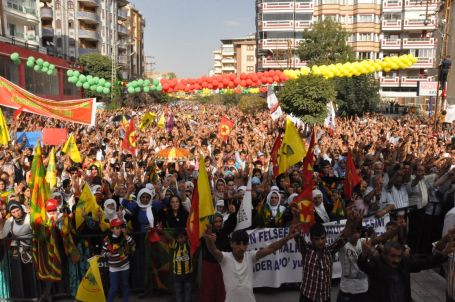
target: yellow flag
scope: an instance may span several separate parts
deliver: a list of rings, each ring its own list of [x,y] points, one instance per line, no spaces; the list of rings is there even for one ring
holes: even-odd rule
[[[82,213],[84,210],[86,214],[91,213],[93,218],[97,218],[96,217],[99,207],[94,196],[93,195],[88,185],[85,183],[84,185],[76,207],[75,222],[76,220],[76,230],[80,227],[84,220]]]
[[[160,128],[164,128],[165,122],[165,120],[164,113],[163,113],[160,118],[157,124],[158,127]]]
[[[98,263],[99,256],[94,256],[88,260],[89,262],[89,268],[80,283],[77,291],[76,298],[78,301],[87,302],[97,301],[98,302],[106,302],[103,286],[101,279]]]
[[[148,127],[152,124],[156,117],[156,114],[152,112],[147,112],[143,117],[139,126],[140,129],[143,130]]]
[[[288,168],[294,165],[300,161],[305,157],[306,153],[305,147],[299,134],[297,130],[291,120],[287,118],[285,133],[281,145],[280,149],[278,150],[277,159],[279,166],[279,174],[286,172]]]
[[[122,123],[124,127],[128,127],[129,125],[129,124],[124,114],[122,117]]]
[[[199,172],[197,180],[198,191],[199,201],[199,233],[201,237],[205,233],[207,225],[209,221],[209,216],[214,215],[214,207],[212,199],[212,193],[211,195],[210,185],[206,169],[205,168],[205,161],[204,156],[201,155],[199,162]]]
[[[56,168],[55,157],[55,153],[54,146],[51,150],[45,178],[50,187],[50,189],[53,189],[55,186],[57,182],[56,173],[57,173]]]
[[[73,134],[71,133],[64,145],[62,149],[62,152],[69,155],[72,161],[76,163],[80,163],[81,161],[81,156],[76,144],[75,139]]]
[[[1,108],[0,111],[0,144],[4,145],[8,145],[8,144],[11,139],[7,124],[2,112]]]

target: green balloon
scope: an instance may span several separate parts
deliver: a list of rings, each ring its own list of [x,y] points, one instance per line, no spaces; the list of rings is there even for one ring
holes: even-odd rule
[[[86,78],[88,81],[94,77],[90,75],[87,75]]]
[[[110,82],[107,82],[103,85],[107,88],[111,88],[111,86],[112,86]]]
[[[95,92],[97,88],[97,86],[96,85],[92,85],[91,87],[90,85],[90,90]]]
[[[92,78],[88,79],[87,77],[87,79],[90,85],[94,85],[95,84],[95,80]]]
[[[88,82],[84,82],[86,83],[83,83],[83,88],[85,89],[89,89],[90,88],[90,84]]]
[[[30,61],[27,61],[26,66],[30,68],[34,66],[34,62]]]
[[[33,56],[29,56],[28,59],[28,61],[33,61],[34,63],[35,59]]]
[[[50,64],[49,66],[49,70],[54,70],[55,69],[55,65],[54,64]]]
[[[83,85],[83,83],[79,81],[77,81],[76,86],[78,87],[82,87]]]
[[[136,93],[137,93],[141,92],[141,88],[139,87],[137,87],[134,89]]]
[[[19,60],[19,54],[16,52],[15,52],[10,55],[10,59],[13,61],[15,61]]]
[[[85,75],[81,74],[80,74],[78,78],[79,81],[83,83],[87,80],[86,79]]]
[[[73,71],[73,76],[78,77],[79,77],[80,73],[79,71]]]
[[[41,67],[39,65],[35,65],[34,68],[35,71],[38,72],[40,71]]]
[[[99,81],[99,77],[94,77],[93,79],[95,83],[98,83]]]
[[[101,85],[104,85],[106,82],[107,81],[103,78],[101,78],[98,83]]]
[[[109,94],[110,93],[110,89],[105,87],[104,89],[103,87],[103,93],[105,94]]]
[[[68,77],[71,77],[73,74],[73,70],[67,70],[66,74],[67,74]]]
[[[128,82],[126,86],[129,88],[130,87],[132,87],[132,82]]]
[[[44,64],[41,70],[43,73],[47,73],[48,69],[48,67],[45,67]]]
[[[53,70],[48,70],[47,73],[48,76],[52,76],[54,72]]]
[[[46,61],[44,62],[43,63],[44,68],[45,67],[49,67],[50,63]]]
[[[149,86],[145,86],[144,88],[143,86],[143,91],[145,92],[149,92],[150,90]]]
[[[159,82],[159,80],[157,79],[153,79],[153,85],[158,86]]]
[[[156,91],[157,89],[157,87],[153,85],[151,86],[150,87],[151,91]]]
[[[103,89],[103,87],[101,86],[97,86],[96,91],[98,93],[102,93]]]
[[[131,84],[132,88],[133,86],[135,89],[138,84],[138,82],[136,81],[132,81]]]
[[[161,84],[159,84],[156,89],[158,90],[156,91],[162,91],[163,88]]]
[[[140,78],[137,82],[137,83],[139,86],[143,86],[144,85],[144,81],[141,79]]]
[[[150,80],[146,79],[146,81],[145,79],[143,85],[146,86],[150,86],[150,82],[151,84]]]
[[[128,86],[128,92],[130,93],[134,93],[135,91],[134,87],[130,86],[129,88]]]
[[[44,59],[38,58],[36,62],[37,62],[38,65],[43,65],[44,61],[42,60]]]

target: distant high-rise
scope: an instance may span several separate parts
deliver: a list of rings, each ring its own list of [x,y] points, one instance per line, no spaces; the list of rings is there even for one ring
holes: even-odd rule
[[[232,73],[237,74],[254,72],[256,68],[256,44],[254,35],[241,38],[225,39],[221,40],[221,45],[220,49],[213,52],[214,58],[214,66],[210,73],[213,75],[226,74]]]

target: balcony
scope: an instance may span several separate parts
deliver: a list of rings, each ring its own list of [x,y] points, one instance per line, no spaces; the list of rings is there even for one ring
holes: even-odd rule
[[[405,0],[405,10],[407,11],[411,11],[416,10],[414,11],[422,10],[426,10],[428,4],[428,10],[431,11],[435,11],[438,9],[438,5],[439,1],[430,1],[412,0]]]
[[[225,47],[223,48],[222,49],[222,56],[234,56],[235,54],[234,48],[232,47]]]
[[[214,67],[220,67],[220,69],[222,65],[221,62],[217,61],[214,63]]]
[[[407,68],[415,68],[419,69],[426,68],[424,69],[431,68],[435,68],[435,59],[431,57],[418,57],[416,63],[409,67]]]
[[[89,30],[79,29],[78,34],[78,35],[80,39],[84,39],[96,41],[99,39],[99,35],[97,31],[93,30]]]
[[[385,31],[400,31],[401,29],[402,21],[400,20],[383,20],[382,23],[382,30]]]
[[[401,77],[401,87],[417,87],[417,82],[421,81],[422,82],[429,82],[433,81],[433,77],[422,78],[418,76],[405,76]]]
[[[384,0],[383,3],[383,9],[382,7],[383,12],[398,12],[402,11],[402,6],[403,2],[402,1],[394,0]]]
[[[86,6],[91,6],[95,7],[99,6],[99,0],[78,0],[78,1],[83,3]]]
[[[289,42],[293,43],[289,40],[285,39],[265,39],[260,41],[260,45],[261,45],[263,49],[274,49],[272,50],[279,49],[288,49],[289,47]]]
[[[403,25],[404,30],[419,30],[417,31],[424,30],[434,30],[436,27],[436,22],[434,19],[430,20],[420,19],[405,19],[404,22],[404,27]]]
[[[77,14],[78,19],[86,21],[90,23],[99,23],[99,17],[96,13],[92,12],[89,12],[79,11]]]
[[[52,8],[48,7],[43,7],[40,9],[40,13],[41,19],[46,20],[52,20],[53,18],[53,12]]]
[[[5,12],[9,14],[10,16],[18,18],[24,21],[32,22],[34,23],[39,22],[36,9],[33,7],[28,7],[20,5],[11,1],[7,1],[7,8],[6,6]]]
[[[404,38],[403,41],[403,49],[423,49],[421,48],[427,49],[431,49],[436,47],[436,39],[434,38]]]
[[[224,58],[220,61],[224,64],[232,64],[236,63],[236,60],[233,58]]]
[[[42,28],[42,37],[54,37],[54,29],[50,27],[48,28]]]
[[[123,9],[118,9],[117,15],[119,20],[123,20],[123,21],[127,20],[128,16],[127,11]]]
[[[118,24],[117,29],[119,35],[128,35],[128,30],[126,26]]]
[[[118,63],[120,64],[127,65],[128,63],[127,56],[118,56]]]
[[[126,42],[119,42],[118,44],[118,48],[124,50],[126,50],[128,47],[128,43]]]
[[[277,31],[286,30],[293,30],[294,28],[294,26],[293,21],[264,21],[260,23],[259,28],[261,30]]]
[[[308,21],[295,21],[295,28],[297,31],[302,30],[309,29],[312,23],[309,19]]]
[[[234,71],[234,72],[236,71],[236,67],[233,65],[229,65],[225,66],[222,66],[222,71]]]
[[[81,55],[92,53],[97,53],[98,51],[98,49],[96,48],[78,48],[78,52],[80,56]]]
[[[381,42],[381,49],[390,50],[402,49],[401,48],[401,39],[382,39]]]
[[[400,85],[400,79],[397,75],[396,77],[380,77],[380,87],[399,87]]]
[[[276,2],[266,2],[259,5],[259,8],[262,9],[262,12],[293,12],[294,8],[294,3],[293,1],[283,2],[278,1]]]
[[[282,60],[277,60],[273,59],[263,58],[264,59],[258,61],[258,68],[261,69],[273,69],[294,68],[299,68],[303,67],[307,65],[306,62],[301,62],[299,58],[292,58],[289,60],[284,59]]]
[[[313,2],[295,2],[295,12],[313,12],[314,9]]]

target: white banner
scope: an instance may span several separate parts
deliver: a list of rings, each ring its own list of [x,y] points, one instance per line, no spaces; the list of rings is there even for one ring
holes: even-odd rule
[[[250,178],[247,185],[246,190],[244,194],[243,200],[241,204],[237,213],[237,224],[235,230],[245,229],[251,227],[252,223],[252,213],[253,209],[252,200],[251,178]]]
[[[269,85],[268,89],[267,100],[268,107],[271,115],[272,120],[275,120],[279,118],[283,113],[278,101],[278,100],[273,89],[273,85]]]
[[[290,240],[278,251],[256,262],[254,266],[254,287],[278,287],[284,283],[297,283],[301,282],[303,265],[300,251],[297,250],[295,240]],[[264,229],[256,229],[249,231],[249,245],[248,250],[258,250],[288,235],[288,228],[266,228]],[[324,224],[327,234],[327,245],[333,243],[338,237],[345,225],[347,220],[343,220],[338,222],[332,222]],[[381,218],[370,217],[363,220],[364,227],[373,227],[377,236],[385,233],[385,226],[390,219],[388,215]],[[341,266],[337,255],[335,255],[332,278],[340,278],[341,274]]]

